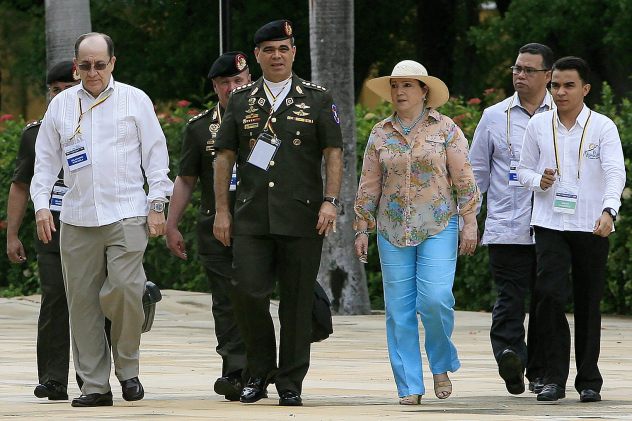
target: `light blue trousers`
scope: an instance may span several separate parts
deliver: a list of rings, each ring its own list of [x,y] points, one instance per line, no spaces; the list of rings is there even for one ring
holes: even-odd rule
[[[425,348],[431,372],[437,374],[456,371],[460,366],[456,348],[451,340],[454,324],[454,297],[452,291],[456,265],[458,236],[458,216],[453,216],[446,229],[435,235],[428,238],[417,246],[405,247],[396,247],[378,233],[378,244],[383,280],[386,315],[386,330],[389,356],[400,398],[412,394],[425,394],[423,379],[417,313],[419,313],[425,330]]]

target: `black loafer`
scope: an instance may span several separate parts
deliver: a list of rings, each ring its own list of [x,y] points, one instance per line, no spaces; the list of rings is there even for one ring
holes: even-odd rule
[[[235,377],[225,376],[217,379],[214,384],[214,390],[216,394],[223,395],[228,401],[239,401],[243,386],[241,378]]]
[[[253,403],[258,401],[263,398],[267,398],[267,381],[263,378],[251,378],[241,392],[239,400],[243,403]]]
[[[279,393],[279,406],[303,406],[302,399],[300,394],[294,391],[288,390]]]
[[[132,378],[128,379],[120,382],[122,389],[122,396],[124,400],[129,401],[135,401],[143,399],[144,395],[144,389],[137,376]]]
[[[565,389],[559,385],[551,383],[544,386],[543,390],[537,395],[537,401],[546,402],[553,402],[563,398],[565,398]]]
[[[73,407],[88,407],[109,406],[113,406],[112,393],[108,392],[104,394],[96,393],[81,396],[72,400],[71,405]]]
[[[50,400],[68,400],[67,387],[56,381],[52,380],[49,380],[43,384],[39,384],[35,387],[34,391],[34,395],[39,398],[47,398]]]
[[[591,402],[597,402],[601,401],[601,397],[600,393],[592,389],[585,389],[581,391],[580,396],[580,402],[588,403]]]
[[[529,382],[529,391],[535,394],[539,394],[542,390],[544,386],[543,379],[544,378],[539,377],[534,380]]]
[[[504,380],[508,392],[512,394],[520,394],[525,391],[524,378],[524,366],[521,359],[516,352],[510,349],[506,349],[501,355],[498,364],[500,377]]]

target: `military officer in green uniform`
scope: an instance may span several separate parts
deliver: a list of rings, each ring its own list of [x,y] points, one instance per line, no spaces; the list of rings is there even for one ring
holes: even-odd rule
[[[208,76],[219,99],[216,106],[192,118],[185,127],[179,173],[175,181],[166,227],[167,246],[175,256],[187,261],[186,244],[177,226],[190,200],[198,179],[201,185],[201,204],[197,222],[198,253],[208,278],[212,294],[212,311],[214,319],[217,344],[216,351],[222,358],[222,376],[215,381],[214,391],[230,400],[238,400],[243,386],[242,373],[246,365],[245,346],[236,323],[230,295],[232,272],[232,250],[222,245],[213,235],[213,223],[215,216],[215,202],[213,192],[213,163],[215,156],[214,145],[230,93],[235,88],[250,82],[250,76],[245,54],[236,51],[223,54],[213,63]],[[230,197],[229,201],[231,208],[234,203],[235,178],[231,177]]]
[[[215,237],[228,247],[233,236],[234,275],[236,283],[235,305],[239,324],[245,340],[250,378],[240,397],[241,403],[255,402],[264,397],[266,385],[273,380],[279,393],[279,405],[302,405],[302,382],[308,370],[310,357],[311,316],[315,284],[320,262],[323,236],[334,230],[342,172],[342,138],[336,106],[325,88],[301,79],[292,73],[292,64],[296,53],[291,21],[279,20],[264,25],[254,34],[255,54],[264,76],[253,83],[234,90],[225,112],[215,145],[218,151],[215,167],[215,190],[217,211],[214,226]],[[281,329],[279,359],[277,364],[275,333],[269,309],[270,298],[278,279],[280,301],[279,314]],[[236,160],[238,171],[234,219],[230,211],[229,189],[233,164]],[[324,190],[320,168],[324,156],[326,167],[326,180]]]
[[[41,303],[38,321],[37,348],[36,348],[39,384],[34,389],[35,396],[52,400],[68,400],[67,390],[69,363],[69,331],[68,312],[60,259],[59,244],[59,213],[63,196],[66,189],[60,178],[53,190],[50,206],[57,231],[53,233],[52,241],[47,244],[35,239],[41,290]],[[27,124],[22,134],[15,170],[10,188],[7,207],[7,255],[12,263],[24,263],[27,259],[25,249],[17,234],[25,213],[29,197],[29,186],[34,173],[35,151],[35,142],[42,120]],[[62,61],[49,70],[46,81],[50,99],[62,91],[77,84],[73,74],[73,61]]]

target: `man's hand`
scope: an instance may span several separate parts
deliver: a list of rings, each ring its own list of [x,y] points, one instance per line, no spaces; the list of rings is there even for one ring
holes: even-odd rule
[[[49,209],[44,208],[37,211],[35,216],[37,228],[37,233],[38,237],[43,243],[48,244],[52,239],[52,233],[56,231],[52,214]]]
[[[187,260],[188,256],[187,257],[186,245],[182,235],[177,228],[166,228],[166,243],[168,248],[173,255],[183,260]]]
[[[331,203],[324,200],[318,214],[319,218],[316,227],[318,231],[319,235],[323,235],[327,236],[331,231],[336,232],[336,226],[337,208]]]
[[[164,212],[156,212],[150,209],[148,216],[147,221],[149,229],[149,237],[156,237],[161,236],[165,234],[165,228],[166,222]]]
[[[612,216],[606,212],[603,212],[600,217],[596,220],[593,232],[593,234],[603,237],[607,237],[611,234],[613,227],[613,223]]]
[[[24,263],[27,259],[23,245],[19,238],[15,237],[13,238],[7,238],[7,255],[9,259],[12,263]]]
[[[228,247],[231,245],[232,223],[232,217],[230,212],[226,212],[218,211],[216,213],[213,228],[213,234],[216,239],[221,242],[224,246]]]
[[[552,186],[556,180],[555,173],[556,175],[556,169],[546,168],[543,173],[540,182],[540,187],[542,190],[546,190]]]

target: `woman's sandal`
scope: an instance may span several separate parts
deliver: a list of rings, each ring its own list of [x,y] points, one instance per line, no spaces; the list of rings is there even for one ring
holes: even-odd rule
[[[452,391],[452,384],[446,373],[441,373],[443,374],[433,375],[435,396],[440,399],[447,399],[451,395]]]
[[[412,395],[405,396],[400,398],[399,400],[399,404],[402,405],[419,405],[422,397],[423,395],[416,394],[412,394]]]

